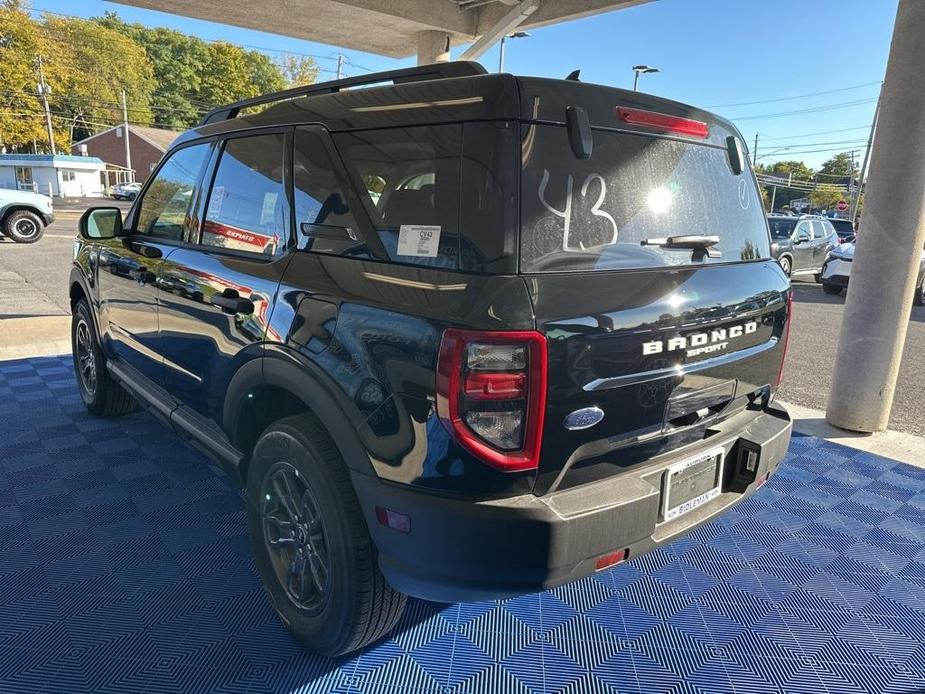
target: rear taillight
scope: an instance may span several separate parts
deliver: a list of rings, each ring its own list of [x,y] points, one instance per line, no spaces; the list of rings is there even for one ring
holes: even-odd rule
[[[787,295],[786,320],[782,337],[783,345],[783,350],[778,375],[777,374],[776,387],[781,385],[783,378],[784,366],[789,345],[790,328],[792,320],[792,313],[793,291],[791,288]]]
[[[438,415],[455,439],[472,454],[497,469],[509,472],[536,469],[538,465],[545,409],[547,369],[546,338],[534,331],[490,332],[447,329],[444,333],[438,358],[436,384]]]
[[[617,114],[619,119],[627,124],[648,127],[663,131],[692,137],[705,138],[709,137],[709,127],[707,123],[701,121],[640,109],[621,107],[617,107]]]

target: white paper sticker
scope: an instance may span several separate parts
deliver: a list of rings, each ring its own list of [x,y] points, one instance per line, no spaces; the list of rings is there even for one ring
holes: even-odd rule
[[[430,257],[437,257],[441,230],[441,226],[419,225],[400,225],[397,254],[403,256]]]

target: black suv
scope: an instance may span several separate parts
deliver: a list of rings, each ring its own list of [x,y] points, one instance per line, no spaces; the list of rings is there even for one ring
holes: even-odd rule
[[[840,241],[832,222],[824,217],[816,215],[785,216],[769,215],[768,219],[772,243],[771,248],[772,256],[776,258],[788,276],[813,275],[817,282],[820,281],[820,274],[828,253],[838,246]]]
[[[738,131],[727,121],[691,107],[642,94],[569,81],[490,75],[473,63],[447,63],[315,85],[215,109],[168,152],[124,219],[116,208],[94,208],[82,217],[72,276],[74,362],[82,398],[100,416],[128,412],[136,401],[221,465],[246,488],[250,535],[257,568],[281,620],[311,648],[328,655],[354,650],[387,632],[398,621],[408,595],[439,601],[493,599],[556,586],[600,571],[666,543],[730,508],[764,483],[786,454],[792,426],[787,412],[773,401],[787,345],[790,283],[771,255],[768,227]]]

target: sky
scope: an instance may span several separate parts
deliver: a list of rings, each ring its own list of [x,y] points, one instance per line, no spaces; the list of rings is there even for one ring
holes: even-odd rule
[[[660,68],[661,73],[641,77],[640,90],[712,110],[736,122],[752,149],[758,133],[757,161],[763,163],[796,158],[815,168],[838,151],[857,150],[861,159],[886,66],[897,0],[658,0],[636,7],[533,30],[527,38],[507,41],[505,70],[517,74],[562,78],[580,67],[582,81],[632,88],[632,65],[642,63]],[[225,40],[278,56],[282,52],[313,55],[323,71],[321,79],[334,78],[337,52],[346,55],[346,75],[412,65],[413,59],[397,60],[321,44],[125,6],[102,0],[32,0],[33,10],[88,17],[114,10],[127,21],[172,28],[209,40]],[[498,70],[497,46],[479,59],[489,70]]]

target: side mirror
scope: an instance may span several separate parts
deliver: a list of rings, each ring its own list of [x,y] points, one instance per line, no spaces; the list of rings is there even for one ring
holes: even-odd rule
[[[85,211],[79,221],[79,231],[82,237],[92,240],[97,240],[114,238],[122,234],[123,228],[122,211],[117,207],[94,207]]]
[[[793,240],[795,244],[800,244],[809,241],[809,236],[808,232],[804,231],[800,231],[795,235]]]

